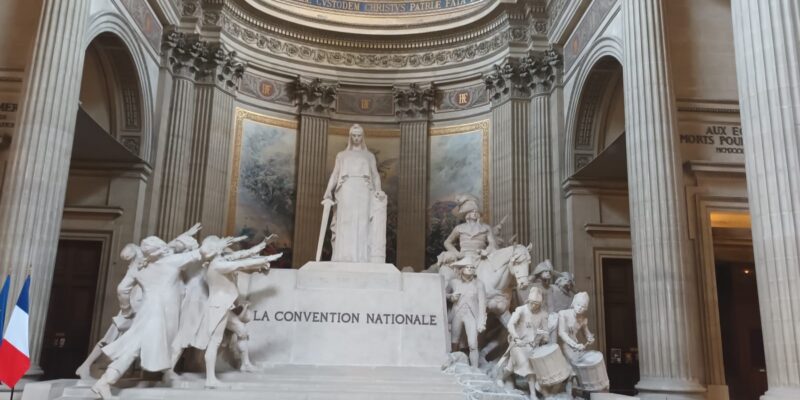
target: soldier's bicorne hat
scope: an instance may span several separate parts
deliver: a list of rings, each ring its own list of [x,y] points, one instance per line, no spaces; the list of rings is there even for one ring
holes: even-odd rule
[[[453,210],[453,214],[460,218],[464,218],[467,214],[471,212],[476,211],[480,212],[477,199],[470,195],[459,195],[456,199],[457,206]]]

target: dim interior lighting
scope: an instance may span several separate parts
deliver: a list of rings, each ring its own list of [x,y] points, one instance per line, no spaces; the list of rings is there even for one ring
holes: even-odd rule
[[[750,275],[752,272],[751,268],[750,267],[746,267],[743,269],[743,273],[746,275]]]

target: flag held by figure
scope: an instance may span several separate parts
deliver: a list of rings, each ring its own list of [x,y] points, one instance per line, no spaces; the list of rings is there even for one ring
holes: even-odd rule
[[[29,334],[28,330],[29,326],[29,318],[28,314],[29,306],[29,298],[30,274],[25,281],[9,320],[7,328],[0,344],[0,381],[4,383],[10,387],[14,387],[20,379],[28,370],[30,366],[30,361],[28,343]]]

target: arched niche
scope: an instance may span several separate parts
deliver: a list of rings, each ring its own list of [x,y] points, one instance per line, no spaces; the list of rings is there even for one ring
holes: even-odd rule
[[[622,79],[622,67],[615,57],[606,56],[599,59],[590,69],[581,91],[576,112],[573,117],[573,131],[570,151],[573,164],[567,167],[571,173],[577,173],[601,154],[604,150],[612,148],[615,144],[624,151],[624,143],[620,143],[625,130],[624,107],[624,95]]]
[[[113,33],[105,32],[92,39],[86,50],[85,60],[80,93],[80,108],[106,132],[117,140],[133,154],[143,159],[147,159],[145,137],[145,121],[143,110],[143,98],[138,71],[128,48],[120,38]]]

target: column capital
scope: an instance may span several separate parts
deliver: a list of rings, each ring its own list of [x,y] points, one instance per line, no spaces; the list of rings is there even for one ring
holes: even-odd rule
[[[521,59],[518,68],[521,80],[526,87],[535,95],[549,93],[559,82],[563,73],[562,66],[563,68],[562,56],[555,49],[551,48],[544,51],[532,51],[528,56]]]
[[[403,121],[418,120],[426,120],[432,115],[435,96],[434,87],[430,84],[423,86],[413,83],[406,87],[399,87],[395,86],[393,89],[395,114],[399,120]]]
[[[197,35],[191,35],[182,33],[175,30],[170,30],[164,34],[162,45],[162,50],[165,64],[175,76],[181,77],[189,79],[194,79],[197,72],[196,59],[207,50],[205,43],[199,40]]]
[[[512,64],[510,59],[506,59],[503,63],[494,65],[494,72],[484,75],[484,80],[490,99],[493,103],[501,103],[508,99],[512,94],[512,90],[514,90],[513,80],[516,74],[515,68]]]
[[[324,82],[318,78],[309,79],[303,78],[298,78],[295,83],[292,89],[295,102],[299,106],[301,114],[312,114],[327,117],[336,109],[337,92],[339,86],[338,82]]]
[[[196,58],[196,69],[197,67],[196,79],[198,83],[215,84],[221,89],[228,92],[233,92],[237,90],[242,76],[246,67],[246,63],[240,61],[235,51],[227,51],[218,45],[205,47],[203,52]]]

